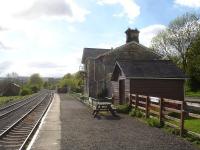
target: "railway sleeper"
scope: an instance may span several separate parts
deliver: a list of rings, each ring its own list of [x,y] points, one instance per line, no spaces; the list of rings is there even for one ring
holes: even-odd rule
[[[6,137],[2,139],[3,144],[4,143],[8,141],[13,141],[16,142],[14,141],[19,142],[23,142],[25,139],[25,137],[21,138],[23,137],[19,138],[10,138]]]
[[[2,148],[5,149],[5,148],[8,149],[8,148],[12,150],[15,149],[19,148],[20,146],[21,148],[21,144],[11,144],[9,145],[3,145]],[[0,148],[1,150],[1,145]]]
[[[9,144],[10,145],[14,144],[13,145],[21,144],[20,145],[24,142],[22,141],[15,141],[17,140],[13,141],[3,140],[5,141],[1,141],[1,145],[5,146],[5,145]]]
[[[25,131],[30,130],[34,127],[32,126],[28,126],[30,127],[20,127],[18,128],[16,127],[12,130],[15,131]]]
[[[22,136],[16,135],[7,135],[6,138],[22,138]]]
[[[27,134],[28,136],[28,132],[10,132],[9,135],[23,135]]]

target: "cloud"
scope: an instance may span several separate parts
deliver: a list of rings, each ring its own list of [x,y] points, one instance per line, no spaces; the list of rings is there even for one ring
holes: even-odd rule
[[[0,51],[4,51],[12,48],[5,46],[0,40]]]
[[[96,47],[101,48],[109,49],[114,48],[115,48],[124,44],[122,40],[121,42],[119,39],[119,41],[105,42],[97,44]]]
[[[87,10],[77,5],[74,0],[36,0],[32,5],[31,7],[26,10],[19,13],[16,15],[18,16],[26,18],[41,18],[41,17],[45,18],[64,19],[65,19],[70,22],[82,22],[85,20],[86,14],[87,16],[90,12]]]
[[[0,63],[0,75],[3,76],[7,76],[5,75],[11,72],[15,72],[19,74],[21,76],[29,76],[34,73],[39,73],[41,76],[46,77],[61,77],[65,75],[67,73],[73,73],[77,72],[81,63],[82,49],[83,48],[78,48],[79,51],[75,50],[75,49],[72,51],[61,56],[47,57],[40,58],[34,57],[27,58],[21,59],[15,59],[10,62],[10,65],[6,65],[6,63]],[[2,65],[2,70],[1,68]]]
[[[67,66],[65,65],[61,65],[51,62],[33,62],[29,64],[30,67],[39,68],[45,69],[56,68],[62,68]]]
[[[151,41],[154,36],[156,36],[156,33],[157,35],[160,31],[165,29],[167,27],[161,24],[154,24],[156,25],[151,25],[144,28],[140,29],[140,37],[139,37],[140,39],[140,43],[148,47],[151,45]]]
[[[5,29],[4,28],[0,26],[0,31],[4,31]]]
[[[135,18],[140,15],[140,6],[137,5],[134,1],[135,0],[99,0],[96,2],[100,5],[106,5],[104,4],[111,5],[118,4],[122,6],[123,9],[122,12],[115,14],[112,16],[118,17],[122,17],[127,16],[130,22],[134,21]]]
[[[200,8],[200,0],[175,0],[174,3],[178,5],[189,7],[194,8]]]
[[[12,62],[8,61],[3,61],[5,62],[1,62],[0,65],[0,74],[4,73],[4,70],[5,72],[8,68],[9,70],[9,68],[12,64]]]

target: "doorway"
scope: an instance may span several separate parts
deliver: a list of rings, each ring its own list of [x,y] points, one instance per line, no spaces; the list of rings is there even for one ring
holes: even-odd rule
[[[125,80],[119,80],[119,104],[123,104],[125,101]]]

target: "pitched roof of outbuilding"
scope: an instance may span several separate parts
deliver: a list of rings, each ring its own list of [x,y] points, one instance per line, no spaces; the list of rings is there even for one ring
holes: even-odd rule
[[[110,51],[110,49],[106,49],[96,48],[84,48],[82,57],[82,61],[80,62],[85,63],[85,60],[88,58],[94,58],[101,54],[105,53],[106,52]]]
[[[117,61],[116,64],[115,69],[118,64],[118,66],[123,73],[126,78],[133,78],[138,79],[136,78],[147,79],[154,79],[152,78],[159,79],[185,79],[186,77],[186,76],[181,69],[180,69],[172,62],[168,60],[141,60],[137,61]]]

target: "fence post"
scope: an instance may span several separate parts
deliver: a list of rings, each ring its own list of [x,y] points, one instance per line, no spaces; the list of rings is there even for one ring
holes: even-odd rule
[[[148,95],[146,98],[146,104],[145,117],[148,118],[149,116],[149,103],[150,99]]]
[[[162,115],[163,109],[163,98],[160,98],[159,105],[160,106],[159,113],[159,121],[161,127],[163,124],[163,113]]]
[[[138,94],[136,94],[135,99],[135,109],[139,108],[138,107]]]
[[[129,104],[131,107],[132,105],[132,95],[130,93]]]
[[[184,114],[185,110],[184,112],[185,107],[183,106],[185,106],[185,102],[183,101],[182,100],[181,107],[181,112],[180,125],[180,136],[183,136],[184,128]]]

